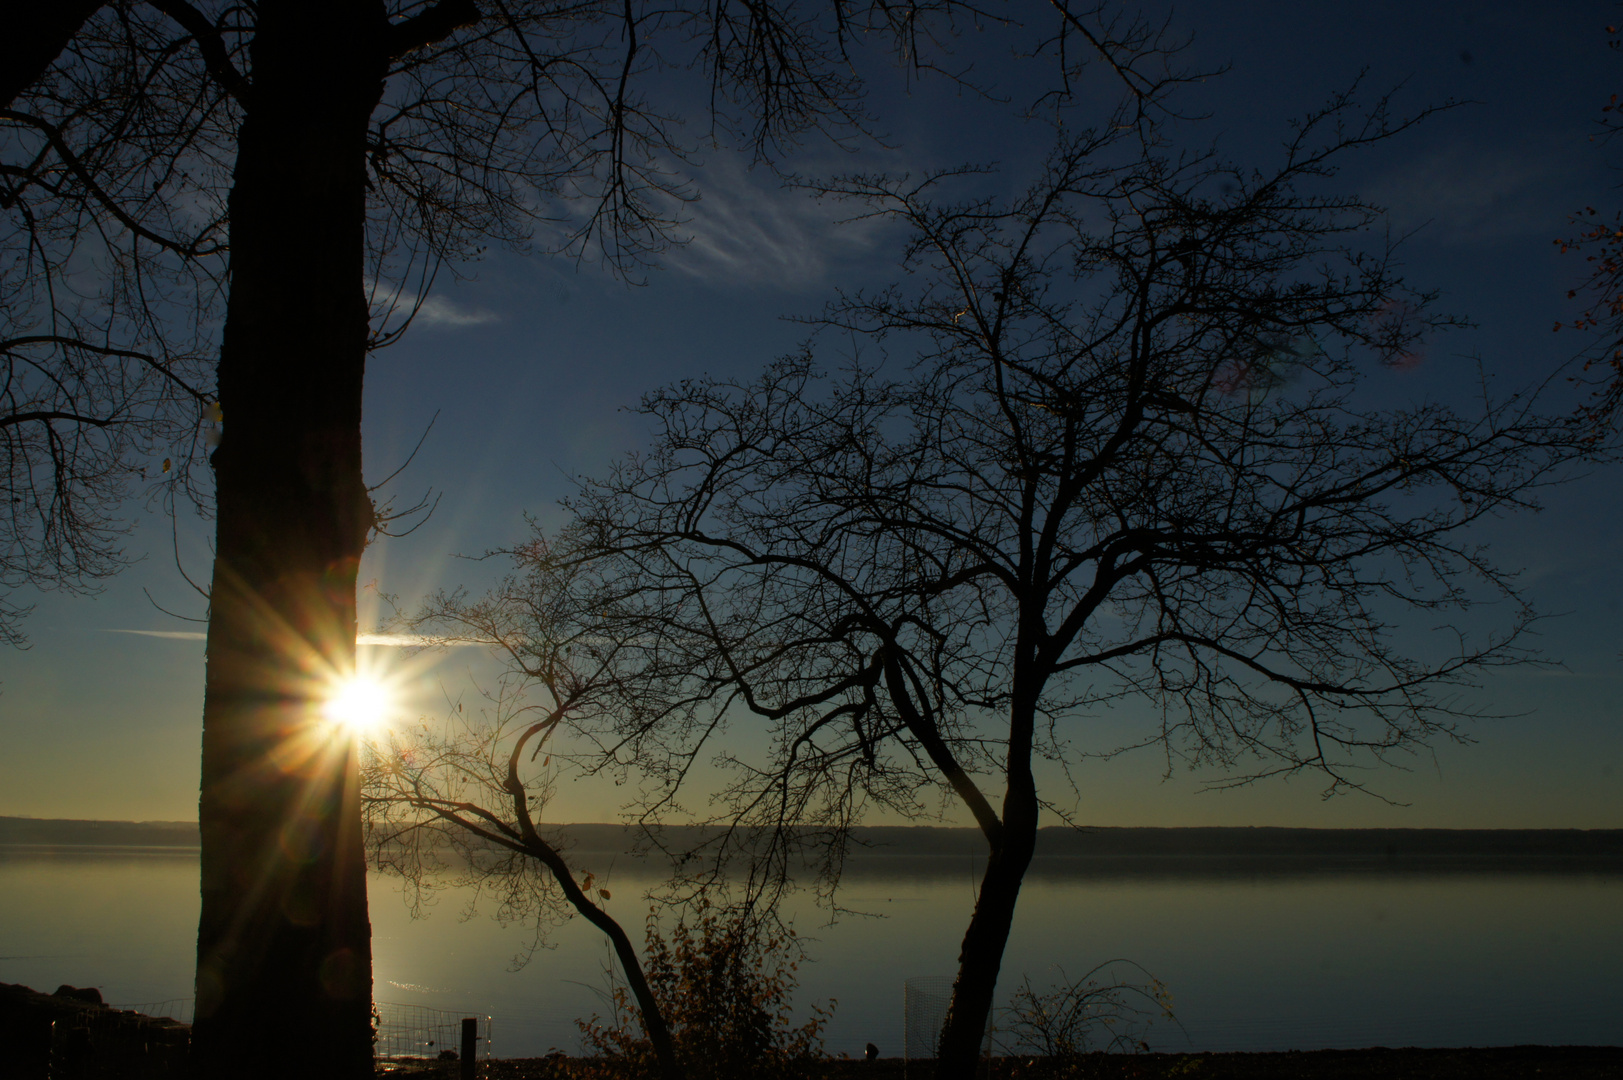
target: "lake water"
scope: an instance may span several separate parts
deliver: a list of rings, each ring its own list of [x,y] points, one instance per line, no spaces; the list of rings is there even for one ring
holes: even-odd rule
[[[1116,956],[1133,959],[1169,986],[1181,1028],[1162,1021],[1147,1032],[1152,1048],[1168,1050],[1265,1050],[1408,1045],[1623,1044],[1623,874],[1494,869],[1396,871],[1378,868],[1296,871],[1173,864],[1125,866],[1042,860],[1028,879],[1004,967],[1001,999],[1028,973],[1039,986]],[[110,1003],[130,1004],[189,998],[197,906],[195,853],[0,850],[0,981],[50,990],[62,983],[97,986]],[[607,953],[600,936],[579,918],[552,932],[549,947],[516,971],[511,961],[529,939],[523,927],[499,927],[484,910],[463,919],[468,894],[442,893],[426,919],[413,920],[392,881],[372,879],[376,999],[492,1016],[492,1053],[507,1058],[578,1047],[575,1020],[598,1009]],[[826,1047],[855,1055],[871,1040],[888,1056],[901,1054],[903,982],[911,977],[950,974],[973,899],[972,868],[961,859],[924,857],[856,860],[841,893],[842,903],[877,915],[834,923],[809,902],[794,913],[798,930],[811,942],[797,1003],[839,999]],[[634,865],[611,874],[612,910],[630,928],[642,925],[647,871]]]

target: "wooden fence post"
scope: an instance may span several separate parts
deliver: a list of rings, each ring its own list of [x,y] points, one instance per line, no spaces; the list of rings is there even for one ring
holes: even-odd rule
[[[476,1068],[476,1054],[478,1031],[478,1018],[470,1017],[461,1020],[460,1080],[474,1080]]]

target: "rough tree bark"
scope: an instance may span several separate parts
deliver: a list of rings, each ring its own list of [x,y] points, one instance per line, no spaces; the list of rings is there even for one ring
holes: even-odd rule
[[[218,496],[217,547],[209,621],[200,812],[202,852],[194,1066],[197,1076],[284,1076],[292,1054],[302,1077],[371,1075],[371,960],[354,746],[323,724],[318,705],[331,682],[354,669],[357,567],[373,518],[361,471],[360,425],[368,324],[364,285],[365,142],[368,120],[384,89],[388,20],[382,3],[285,0],[260,4],[231,199],[232,287],[218,370],[225,434],[214,458]],[[268,1014],[288,1036],[283,1047],[263,1045]]]

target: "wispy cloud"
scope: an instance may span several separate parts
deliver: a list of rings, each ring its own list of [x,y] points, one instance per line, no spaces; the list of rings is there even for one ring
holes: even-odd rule
[[[1405,232],[1422,226],[1430,239],[1451,243],[1490,243],[1551,231],[1552,198],[1556,198],[1568,179],[1557,167],[1558,156],[1538,153],[1536,147],[1523,146],[1493,150],[1459,145],[1437,148],[1368,186],[1363,193],[1371,202],[1389,209],[1394,225]]]
[[[486,309],[461,305],[443,296],[429,296],[422,304],[417,313],[415,320],[418,325],[451,327],[456,328],[494,323],[500,320],[500,315]]]
[[[876,219],[842,223],[838,220],[850,207],[830,201],[819,201],[804,189],[785,187],[769,169],[746,170],[736,159],[724,158],[706,164],[701,198],[686,207],[685,244],[667,257],[669,266],[700,279],[794,289],[822,284],[842,261],[867,253],[876,243],[883,223]]]
[[[405,647],[440,646],[454,647],[477,644],[469,641],[445,641],[422,635],[363,633],[356,636],[357,645]],[[117,629],[107,628],[101,632],[125,634],[174,640],[200,641],[206,639],[206,633],[198,631],[180,631]]]
[[[465,305],[443,296],[431,295],[423,300],[414,317],[415,324],[419,326],[458,328],[487,324],[500,321],[500,315],[487,309]],[[409,312],[413,297],[396,285],[373,279],[368,279],[369,301],[374,318],[385,318],[392,322]]]
[[[198,631],[171,631],[120,629],[103,629],[103,632],[134,635],[176,640],[206,640],[206,633]]]

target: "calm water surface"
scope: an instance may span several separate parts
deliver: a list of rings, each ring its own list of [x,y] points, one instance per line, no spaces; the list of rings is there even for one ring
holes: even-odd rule
[[[1623,1044],[1623,874],[1535,872],[1241,871],[1178,865],[1126,867],[1050,859],[1028,879],[1005,963],[1001,999],[1028,973],[1039,986],[1116,956],[1135,960],[1169,985],[1182,1028],[1163,1022],[1147,1033],[1155,1049],[1278,1049],[1406,1045]],[[50,990],[62,983],[98,986],[110,1002],[131,1004],[189,997],[197,904],[195,853],[47,852],[0,849],[0,980]],[[578,918],[552,932],[549,946],[516,970],[513,962],[530,938],[523,926],[498,926],[484,905],[468,918],[469,893],[443,892],[424,919],[413,920],[394,882],[373,878],[371,893],[377,999],[493,1016],[493,1053],[522,1056],[578,1047],[575,1020],[599,1009],[607,952],[595,930]],[[800,1011],[831,996],[840,1004],[826,1034],[829,1051],[856,1053],[870,1040],[887,1056],[901,1053],[902,985],[910,977],[950,974],[973,899],[972,867],[951,858],[858,859],[841,901],[879,917],[844,917],[834,925],[809,902],[794,914],[813,961],[801,967]],[[609,877],[617,917],[640,928],[646,907],[640,897],[654,882],[645,869],[622,867]]]

